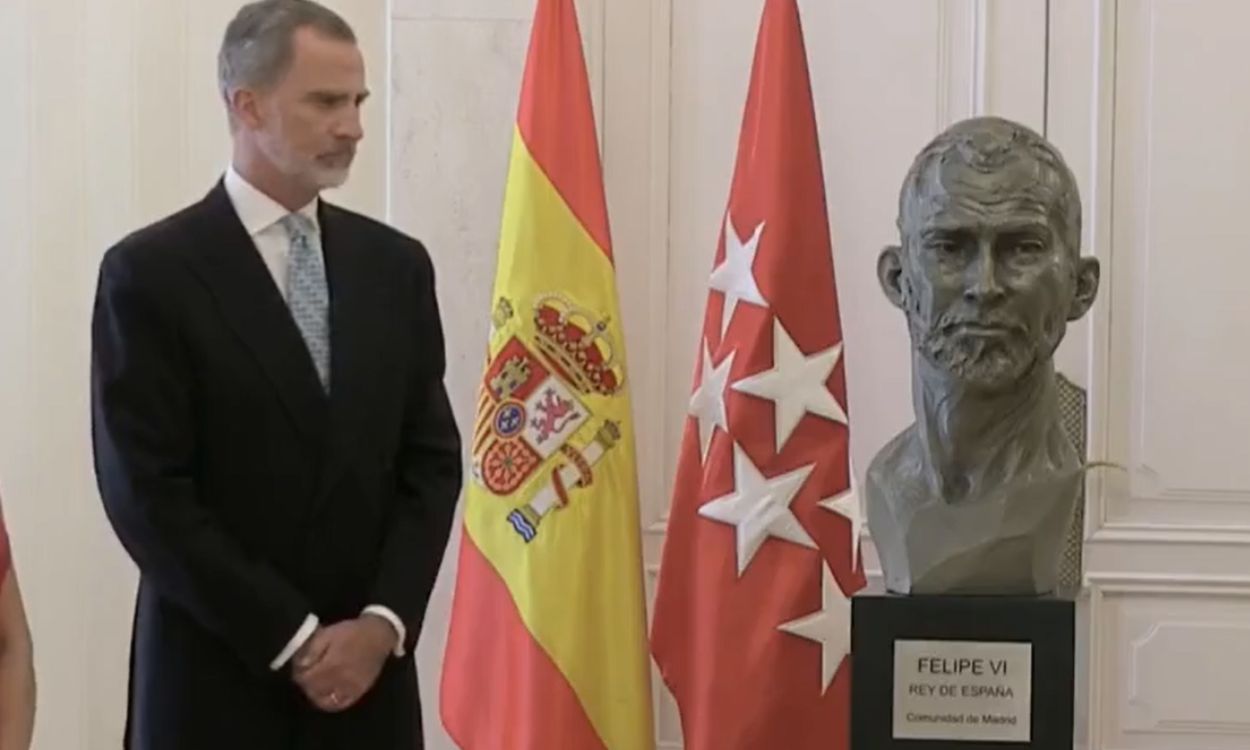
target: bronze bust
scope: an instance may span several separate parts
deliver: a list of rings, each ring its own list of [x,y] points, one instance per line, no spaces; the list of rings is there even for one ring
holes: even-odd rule
[[[1099,288],[1098,260],[1080,256],[1081,210],[1076,180],[1055,147],[1026,126],[999,118],[983,117],[959,122],[930,142],[916,158],[901,187],[898,222],[900,245],[883,249],[877,272],[886,297],[906,314],[912,346],[914,423],[886,445],[871,462],[865,487],[869,527],[879,550],[889,591],[914,594],[1042,594],[1055,590],[1060,553],[1084,475],[1083,463],[1060,424],[1053,357],[1069,323],[1088,312]]]

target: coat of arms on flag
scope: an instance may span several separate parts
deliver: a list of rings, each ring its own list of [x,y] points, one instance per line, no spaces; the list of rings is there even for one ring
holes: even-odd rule
[[[584,396],[612,396],[624,385],[624,372],[614,361],[614,348],[606,318],[582,308],[560,293],[539,296],[532,305],[534,333],[528,340],[511,333],[486,368],[479,397],[473,447],[473,479],[491,493],[504,499],[537,475],[545,482],[530,501],[515,508],[507,520],[526,542],[533,541],[542,518],[553,509],[568,506],[570,487],[585,487],[593,483],[593,465],[619,440],[619,426],[603,419],[585,446],[575,447],[572,439],[594,416]],[[496,336],[512,326],[513,304],[505,298],[496,307],[494,322]]]

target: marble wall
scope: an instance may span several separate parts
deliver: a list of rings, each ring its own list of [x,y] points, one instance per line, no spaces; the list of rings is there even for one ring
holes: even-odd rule
[[[394,0],[392,8],[389,212],[393,225],[425,242],[436,265],[438,291],[446,333],[448,356],[447,382],[462,433],[472,425],[475,396],[482,367],[506,171],[532,9],[529,0]],[[434,593],[417,652],[427,745],[432,750],[454,750],[437,714],[437,695],[454,571],[453,564],[445,564]],[[445,558],[450,563],[457,558],[459,528]]]

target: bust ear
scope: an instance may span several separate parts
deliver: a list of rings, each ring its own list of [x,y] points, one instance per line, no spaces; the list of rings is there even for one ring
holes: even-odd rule
[[[1069,321],[1074,321],[1084,316],[1090,309],[1096,297],[1100,282],[1100,263],[1096,258],[1088,257],[1082,257],[1077,259],[1076,282],[1076,289],[1068,315]]]
[[[902,267],[902,247],[895,245],[891,245],[884,248],[879,255],[877,266],[878,278],[885,295],[894,306],[904,309],[906,295],[903,288]]]

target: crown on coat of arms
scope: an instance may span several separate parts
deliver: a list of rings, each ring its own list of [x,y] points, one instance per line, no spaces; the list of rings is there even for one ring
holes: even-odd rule
[[[609,335],[607,318],[600,318],[559,295],[546,295],[536,300],[534,318],[537,329],[535,343],[540,352],[567,377],[571,384],[581,392],[613,395],[621,386],[625,377],[622,368],[614,364],[615,350]]]

